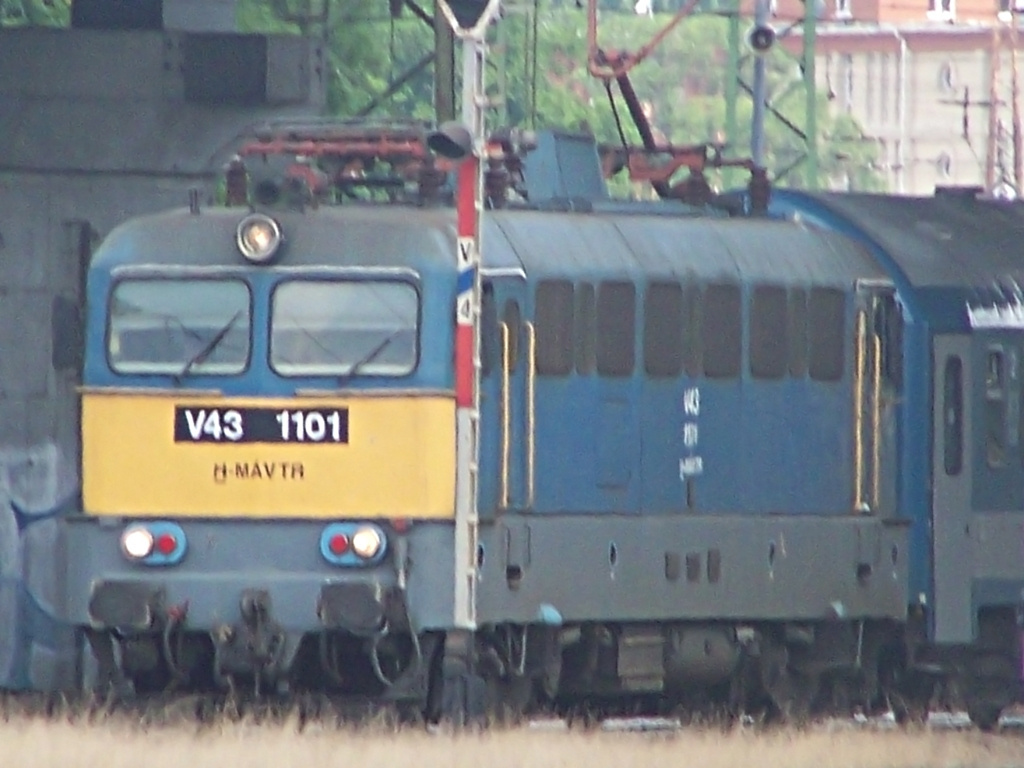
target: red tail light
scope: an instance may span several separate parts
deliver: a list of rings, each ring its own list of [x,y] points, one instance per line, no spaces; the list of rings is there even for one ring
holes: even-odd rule
[[[331,553],[335,555],[341,555],[348,551],[350,543],[347,535],[340,533],[336,533],[329,539],[328,546]]]
[[[162,533],[156,538],[155,545],[156,551],[165,556],[173,553],[176,549],[178,545],[176,537],[170,533]]]

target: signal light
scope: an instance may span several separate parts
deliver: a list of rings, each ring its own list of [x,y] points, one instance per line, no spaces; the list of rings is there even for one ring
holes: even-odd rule
[[[347,552],[349,548],[349,539],[347,535],[343,533],[337,533],[330,537],[328,543],[328,547],[331,553],[335,555],[341,555]]]
[[[757,54],[762,55],[766,53],[773,47],[776,36],[774,29],[770,26],[765,25],[763,26],[755,26],[750,32],[748,38],[748,43],[753,51]]]
[[[125,555],[131,560],[141,560],[147,557],[153,552],[154,544],[154,538],[151,532],[142,526],[131,526],[122,533],[121,540],[121,548]]]
[[[178,524],[167,521],[154,521],[143,523],[134,523],[126,527],[120,537],[120,548],[126,559],[148,566],[170,566],[179,563],[184,557],[187,547],[187,542],[184,531]]]
[[[177,549],[178,543],[176,537],[170,533],[162,533],[156,538],[155,547],[156,551],[165,556],[170,555]]]
[[[356,531],[352,538],[352,547],[354,552],[361,558],[368,560],[374,557],[379,551],[383,542],[381,535],[376,528],[367,526]]]
[[[243,219],[238,225],[236,232],[236,243],[240,252],[248,261],[258,264],[265,263],[271,259],[277,251],[282,239],[280,226],[275,220],[263,214],[253,213]]]

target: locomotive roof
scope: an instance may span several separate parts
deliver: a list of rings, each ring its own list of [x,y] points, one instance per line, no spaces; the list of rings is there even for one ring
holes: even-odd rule
[[[493,270],[521,270],[534,277],[644,278],[698,276],[705,280],[846,285],[854,278],[884,276],[864,250],[840,235],[825,230],[766,219],[741,219],[679,214],[626,213],[622,210],[594,213],[507,209],[487,212],[484,224],[484,267]],[[342,266],[407,267],[423,273],[454,270],[455,221],[452,209],[396,206],[351,205],[296,212],[273,212],[281,224],[286,245],[277,263],[284,266]],[[248,212],[246,208],[208,208],[196,215],[182,209],[134,219],[111,232],[93,263],[97,269],[112,269],[122,265],[186,266],[246,266],[235,246],[235,227]]]
[[[885,276],[863,249],[841,235],[818,229],[761,218],[726,218],[697,216],[609,215],[595,216],[575,215],[572,219],[533,211],[500,211],[492,217],[527,272],[535,276],[674,277],[698,276],[702,279],[742,282],[806,283],[848,285],[853,278]]]

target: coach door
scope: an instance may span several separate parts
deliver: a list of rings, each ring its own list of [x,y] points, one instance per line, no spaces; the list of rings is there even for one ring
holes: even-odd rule
[[[888,283],[872,281],[858,284],[853,377],[854,401],[854,481],[853,512],[889,516],[896,513],[897,437],[897,411],[902,383],[902,315],[892,286]]]
[[[972,418],[969,393],[973,391],[970,361],[970,337],[966,335],[944,335],[934,337],[933,356],[933,423],[934,447],[932,461],[932,519],[934,578],[934,602],[933,606],[935,638],[939,642],[968,642],[972,640],[971,591],[968,586],[971,582],[970,533],[971,471],[967,460]]]

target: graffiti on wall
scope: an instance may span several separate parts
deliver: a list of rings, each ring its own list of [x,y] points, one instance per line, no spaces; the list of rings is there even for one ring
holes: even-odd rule
[[[57,518],[69,508],[78,496],[70,490],[74,484],[63,470],[66,465],[57,446],[51,444],[27,448],[0,448],[0,687],[11,689],[53,689],[70,685],[75,663],[71,632],[57,618],[60,607],[60,570],[56,567],[58,550]]]

